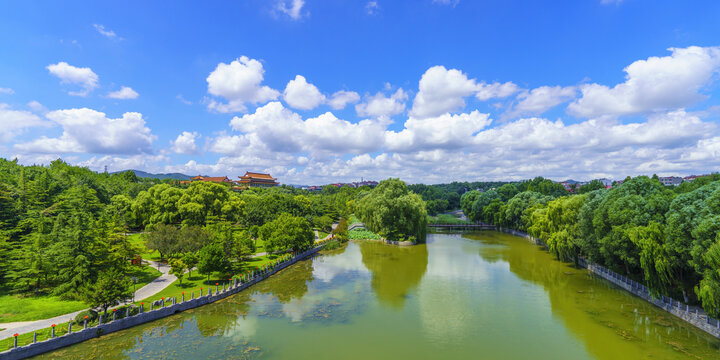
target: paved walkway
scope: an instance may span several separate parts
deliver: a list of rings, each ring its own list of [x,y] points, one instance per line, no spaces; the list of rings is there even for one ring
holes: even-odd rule
[[[11,336],[15,333],[26,333],[50,327],[53,324],[57,324],[73,320],[75,316],[86,309],[46,319],[34,321],[4,323],[0,323],[0,328],[6,329],[0,332],[0,339],[4,339]],[[146,260],[151,266],[159,270],[162,274],[161,276],[139,289],[135,293],[135,299],[140,300],[156,294],[164,289],[177,279],[175,276],[168,273],[171,268],[167,265],[152,261]],[[129,301],[122,304],[133,302]]]

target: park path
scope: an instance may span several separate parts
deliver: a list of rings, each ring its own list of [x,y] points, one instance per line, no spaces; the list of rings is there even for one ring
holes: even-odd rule
[[[50,327],[53,324],[57,324],[73,320],[77,314],[88,309],[85,309],[42,320],[20,322],[0,323],[0,328],[6,329],[0,332],[0,340],[11,336],[15,333],[26,333],[35,331]],[[159,270],[163,274],[135,292],[135,299],[140,300],[156,294],[164,289],[176,280],[176,276],[169,273],[170,267],[166,264],[159,263],[154,261],[146,260],[151,266]],[[131,303],[131,300],[121,304]]]

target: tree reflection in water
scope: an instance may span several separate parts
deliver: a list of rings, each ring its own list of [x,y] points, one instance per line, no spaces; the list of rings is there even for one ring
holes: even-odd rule
[[[386,245],[378,242],[363,242],[359,244],[363,263],[367,269],[371,271],[372,275],[371,285],[376,295],[381,302],[394,308],[401,308],[411,290],[417,287],[426,271],[428,263],[428,252],[426,244],[402,247]]]

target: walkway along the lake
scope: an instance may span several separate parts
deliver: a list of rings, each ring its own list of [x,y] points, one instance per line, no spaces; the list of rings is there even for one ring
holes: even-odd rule
[[[599,265],[588,261],[584,258],[580,256],[578,265],[587,268],[590,272],[603,278],[631,293],[659,307],[692,325],[708,333],[717,338],[720,338],[720,321],[707,315],[703,309],[695,306],[688,305],[665,296],[657,297],[653,297],[648,288],[644,285]],[[534,244],[548,247],[541,239],[533,237],[526,233],[515,230],[498,227],[497,230],[517,236],[526,238]]]
[[[122,330],[162,318],[187,310],[218,301],[243,290],[265,279],[283,269],[321,250],[325,244],[321,243],[313,248],[292,257],[288,260],[276,266],[265,271],[253,272],[248,281],[242,282],[235,278],[233,284],[226,289],[224,284],[222,288],[218,286],[213,294],[213,289],[209,288],[207,293],[194,299],[166,299],[170,305],[166,306],[165,301],[157,308],[147,311],[141,306],[138,314],[100,324],[86,329],[82,329],[57,337],[24,346],[17,347],[0,353],[0,358],[9,360],[22,359],[71,345],[106,334]]]

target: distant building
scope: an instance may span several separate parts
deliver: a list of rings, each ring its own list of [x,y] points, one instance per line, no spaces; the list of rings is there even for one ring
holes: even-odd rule
[[[561,184],[567,192],[574,192],[576,188],[577,184],[577,182],[573,181],[563,181],[558,184]]]
[[[710,175],[705,174],[707,175],[695,175],[687,176],[682,179],[685,181],[692,181],[698,178],[708,176]]]
[[[672,176],[668,177],[660,177],[658,178],[661,183],[666,186],[675,186],[679,185],[683,182],[683,178],[675,176]]]
[[[199,176],[192,177],[191,180],[194,181],[214,182],[217,183],[228,183],[228,184],[232,183],[232,180],[231,180],[225,176],[221,177],[213,177],[198,175]]]
[[[246,172],[245,175],[238,177],[241,179],[237,183],[245,187],[271,187],[279,185],[276,178],[274,178],[268,174],[250,172]]]

